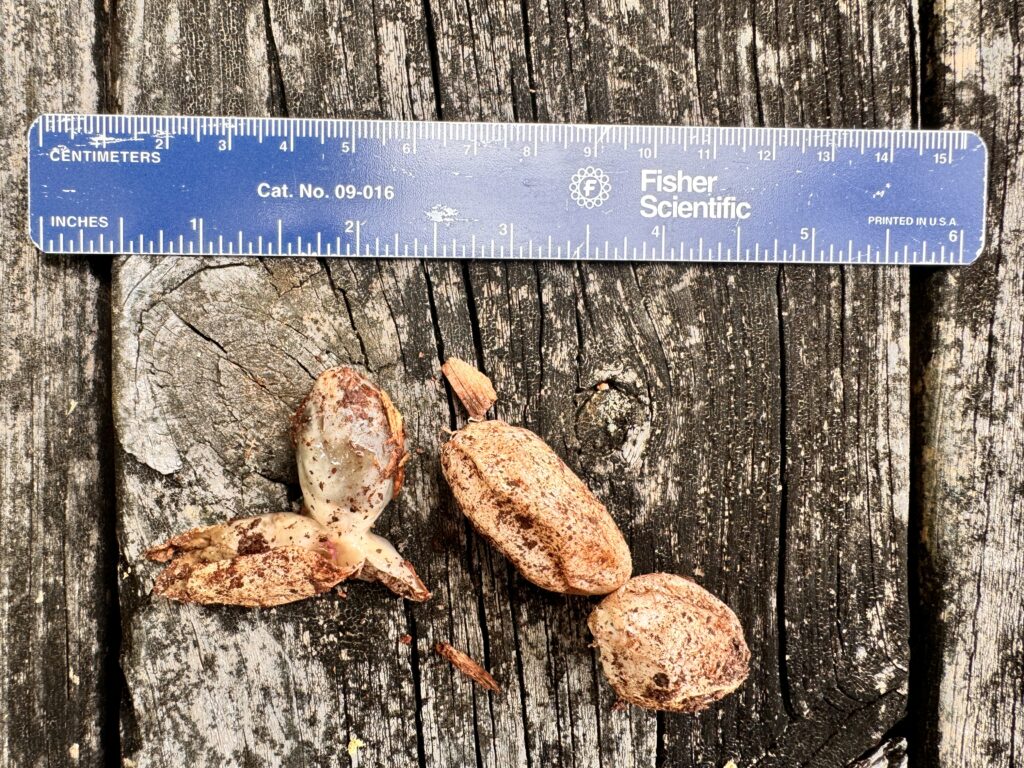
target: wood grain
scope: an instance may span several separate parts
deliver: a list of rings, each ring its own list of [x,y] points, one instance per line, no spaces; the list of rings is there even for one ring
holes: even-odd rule
[[[124,754],[137,764],[346,765],[344,746],[355,736],[365,742],[358,765],[531,766],[790,764],[843,765],[869,750],[903,711],[906,672],[907,277],[897,270],[432,262],[121,259],[114,268],[114,410],[119,442],[120,535],[127,566],[122,588],[127,689]],[[660,5],[647,15],[631,3],[525,2],[248,2],[192,8],[181,0],[163,5],[120,2],[119,102],[129,111],[430,118],[908,126],[914,115],[913,9],[848,5],[827,11],[784,3]],[[637,572],[664,569],[695,576],[735,608],[746,626],[756,669],[740,693],[700,717],[661,717],[639,710],[615,711],[584,628],[591,601],[546,594],[523,581],[460,518],[438,472],[442,430],[463,418],[436,375],[448,354],[477,362],[496,382],[498,416],[541,433],[608,505],[630,540]],[[285,421],[319,370],[341,362],[364,368],[404,412],[413,458],[402,495],[377,525],[413,562],[436,597],[425,605],[406,606],[378,587],[354,584],[344,601],[332,596],[263,612],[173,605],[148,596],[155,570],[139,557],[147,545],[183,528],[243,513],[286,509],[298,499]],[[494,697],[475,688],[430,650],[448,641],[488,667],[506,692]]]
[[[3,415],[0,451],[0,766],[101,764],[113,744],[116,755],[116,708],[110,710],[108,692],[116,696],[115,670],[108,662],[118,640],[108,627],[114,603],[113,499],[109,405],[109,296],[103,266],[75,257],[41,256],[27,237],[26,129],[39,111],[96,111],[102,98],[93,53],[95,27],[94,2],[4,2],[0,5],[0,185],[0,411]]]
[[[905,691],[907,664],[905,582],[907,483],[907,292],[906,273],[653,267],[578,266],[537,269],[537,290],[528,289],[531,266],[487,264],[468,266],[484,367],[502,394],[498,415],[536,428],[577,466],[627,522],[639,569],[668,568],[696,574],[743,612],[761,663],[758,680],[706,718],[665,718],[662,722],[633,712],[630,721],[601,710],[594,736],[578,736],[603,688],[561,691],[565,673],[556,666],[545,685],[527,685],[527,718],[535,749],[553,741],[581,765],[597,764],[604,744],[616,743],[621,763],[650,761],[651,738],[669,764],[740,761],[787,764],[815,752],[823,764],[840,764],[856,755],[855,740],[898,720]],[[911,61],[904,57],[914,18],[906,6],[872,17],[854,5],[846,15],[764,7],[757,23],[728,5],[698,4],[693,14],[671,5],[646,15],[618,6],[529,5],[533,97],[538,114],[551,119],[755,122],[764,111],[775,125],[788,119],[826,124],[909,124],[914,114]],[[483,117],[524,115],[521,89],[508,88],[503,106],[491,91],[492,84],[514,79],[520,64],[491,17],[473,28],[487,30],[451,54],[453,73],[446,78],[445,40],[466,39],[459,13],[434,3],[443,104],[463,105],[469,118],[485,104],[498,105]],[[797,35],[840,35],[853,63],[843,76],[822,53],[788,63]],[[871,50],[894,85],[879,95],[859,79]],[[555,620],[524,607],[518,632]],[[822,91],[830,76],[850,78],[833,105]],[[549,646],[533,659],[524,647],[524,670],[550,668]],[[786,615],[789,632],[781,638],[789,662],[777,665],[778,614]],[[788,582],[778,591],[775,564],[780,562]],[[471,60],[472,74],[457,68]]]
[[[849,768],[908,768],[909,764],[907,741],[901,737],[886,740],[869,754],[851,764]]]
[[[943,125],[980,131],[990,152],[987,245],[980,259],[967,269],[934,271],[923,285],[919,372],[921,431],[921,581],[925,607],[921,639],[923,716],[919,758],[923,764],[942,766],[1022,765],[1024,754],[1024,547],[1024,403],[1021,399],[1024,365],[1024,237],[1024,184],[1021,180],[1021,39],[1024,29],[1018,9],[1000,2],[949,2],[937,4],[929,32],[935,55],[931,81],[933,118]]]

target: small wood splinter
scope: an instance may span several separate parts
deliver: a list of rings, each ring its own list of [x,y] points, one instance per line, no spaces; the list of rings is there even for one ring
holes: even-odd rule
[[[450,662],[456,669],[484,688],[495,693],[500,693],[502,689],[493,676],[474,660],[466,654],[447,643],[439,642],[435,645],[435,651]]]
[[[485,418],[488,410],[493,406],[497,399],[497,394],[489,378],[467,362],[455,357],[449,357],[443,365],[441,370],[451,386],[453,391],[468,413],[471,420],[481,420]]]

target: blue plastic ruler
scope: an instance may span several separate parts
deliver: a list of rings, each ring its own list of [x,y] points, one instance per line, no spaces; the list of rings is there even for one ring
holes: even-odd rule
[[[60,253],[538,259],[899,264],[964,264],[976,259],[983,245],[987,161],[984,142],[972,132],[930,131],[426,122],[163,116],[43,115],[29,129],[29,225],[33,241],[43,251]]]

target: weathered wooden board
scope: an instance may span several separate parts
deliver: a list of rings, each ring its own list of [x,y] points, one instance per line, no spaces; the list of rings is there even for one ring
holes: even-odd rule
[[[107,624],[114,602],[113,498],[109,404],[109,293],[102,276],[107,268],[78,259],[42,256],[31,246],[26,229],[26,128],[37,113],[45,111],[93,111],[100,105],[100,89],[94,60],[94,2],[22,2],[3,0],[0,4],[0,244],[0,482],[0,765],[4,768],[43,765],[100,765],[105,753],[116,752],[117,711],[108,707],[107,686],[117,670],[108,663],[117,641]]]
[[[359,765],[528,766],[791,764],[842,765],[871,749],[903,711],[907,665],[906,530],[908,468],[907,279],[904,271],[552,264],[127,259],[114,268],[114,398],[119,450],[120,536],[127,567],[122,585],[127,695],[123,752],[135,765],[346,765],[349,739],[364,740]],[[657,5],[512,2],[239,3],[192,8],[180,0],[163,5],[120,2],[119,102],[128,111],[514,119],[909,126],[914,116],[913,8],[850,4],[821,11],[787,3]],[[738,695],[700,717],[660,717],[637,710],[613,711],[584,626],[590,602],[547,595],[528,585],[467,529],[440,478],[437,455],[444,430],[462,419],[435,376],[448,353],[475,360],[493,377],[501,395],[498,415],[537,430],[593,485],[628,532],[638,570],[667,569],[694,575],[738,609],[756,659],[751,679]],[[155,570],[140,559],[146,545],[186,526],[287,507],[298,499],[285,421],[317,372],[337,362],[361,366],[390,392],[406,419],[413,458],[403,496],[381,520],[381,530],[407,552],[436,594],[425,606],[406,606],[377,587],[355,584],[344,601],[331,596],[268,612],[182,607],[148,596]],[[507,690],[495,698],[474,689],[429,650],[436,640],[450,641],[485,662]]]
[[[1002,2],[955,2],[939,4],[929,31],[937,63],[928,87],[935,99],[927,116],[945,125],[978,130],[987,141],[990,157],[987,246],[982,258],[968,269],[936,272],[924,283],[919,364],[921,433],[922,592],[925,602],[920,643],[914,648],[921,653],[920,692],[924,724],[919,739],[921,764],[948,767],[1021,765],[1024,760],[1024,494],[1024,238],[1024,186],[1021,153],[1021,43],[1024,27],[1019,8]]]
[[[316,372],[333,363],[352,361],[369,367],[407,415],[416,446],[448,419],[442,391],[429,378],[433,360],[422,359],[418,370],[400,379],[377,371],[395,363],[399,339],[411,349],[423,348],[423,338],[393,335],[382,297],[371,304],[367,292],[383,287],[372,272],[330,275],[316,262],[253,262],[126,259],[115,266],[115,419],[122,451],[119,478],[122,547],[132,571],[123,584],[126,677],[129,681],[122,752],[137,765],[177,765],[185,759],[198,765],[336,765],[349,762],[346,746],[356,735],[368,745],[362,764],[417,764],[415,673],[420,662],[399,638],[414,628],[407,607],[381,589],[362,586],[346,602],[333,597],[269,612],[197,610],[148,597],[154,569],[141,562],[143,547],[175,529],[232,515],[287,508],[296,495],[295,474],[286,432],[288,418]],[[274,60],[263,3],[214,4],[200,11],[186,3],[121,5],[121,101],[130,111],[259,114],[283,101],[274,87]],[[417,462],[405,488],[406,507],[389,512],[383,526],[403,548],[420,530],[444,533],[416,518],[436,514],[436,479]],[[340,290],[356,277],[367,284],[351,287],[351,305],[373,310],[369,328],[359,335],[350,322],[349,298]],[[403,316],[414,332],[424,332],[433,351],[428,308],[424,303],[419,317]],[[396,275],[416,281],[419,267],[413,263]],[[353,45],[356,30],[348,29],[336,39]],[[330,37],[331,26],[316,24]]]
[[[908,768],[909,762],[907,741],[902,738],[894,738],[885,742],[870,754],[851,764],[849,768]]]

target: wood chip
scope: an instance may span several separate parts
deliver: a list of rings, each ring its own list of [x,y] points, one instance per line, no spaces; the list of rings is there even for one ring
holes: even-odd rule
[[[485,418],[487,412],[497,400],[497,395],[491,381],[482,373],[473,366],[458,358],[450,357],[442,367],[442,372],[447,379],[457,397],[467,411],[471,419],[478,420]]]
[[[493,676],[469,656],[447,643],[440,642],[435,645],[435,651],[449,661],[455,668],[478,684],[486,689],[496,693],[501,692],[501,688]]]

